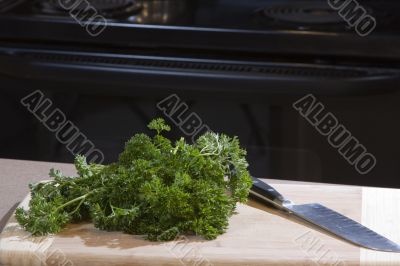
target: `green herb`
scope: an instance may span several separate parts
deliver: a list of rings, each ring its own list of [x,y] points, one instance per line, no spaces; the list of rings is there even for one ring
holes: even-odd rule
[[[155,119],[149,124],[149,128],[156,131],[156,135],[152,138],[144,134],[137,134],[128,141],[117,162],[109,165],[87,164],[84,156],[77,156],[74,162],[79,176],[73,177],[63,176],[61,172],[51,169],[50,175],[54,180],[29,186],[32,198],[29,205],[29,210],[18,208],[16,212],[17,221],[28,231],[35,235],[58,234],[69,222],[92,221],[96,228],[109,231],[121,231],[131,234],[147,235],[149,240],[172,240],[179,234],[196,234],[208,239],[214,239],[226,230],[229,218],[234,212],[236,203],[246,201],[251,185],[251,179],[247,169],[246,153],[240,146],[237,138],[209,132],[198,138],[195,144],[190,145],[182,138],[174,143],[162,136],[162,132],[171,130],[162,119]]]

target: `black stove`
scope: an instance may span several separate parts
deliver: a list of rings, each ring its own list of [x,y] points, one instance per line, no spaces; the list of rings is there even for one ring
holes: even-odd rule
[[[67,1],[76,3],[73,11],[67,10],[60,5],[59,0],[36,0],[32,1],[0,0],[0,39],[20,39],[40,41],[53,41],[102,44],[126,47],[156,47],[225,50],[252,52],[262,52],[286,54],[314,54],[364,56],[392,58],[400,56],[397,48],[399,43],[399,19],[397,15],[400,10],[400,3],[396,1],[362,1],[369,15],[376,17],[377,27],[368,38],[361,38],[328,4],[326,0],[293,1],[275,0],[250,0],[246,1],[238,0],[109,0]],[[101,35],[94,38],[86,33],[72,17],[73,13],[84,13],[88,2],[97,12],[107,20],[108,26]]]
[[[243,146],[247,149],[252,174],[256,176],[336,183],[399,187],[400,168],[398,163],[400,102],[400,4],[398,0],[384,1],[372,0],[358,1],[377,22],[377,27],[368,36],[362,37],[328,5],[328,0],[0,0],[0,120],[4,125],[0,131],[0,157],[48,161],[72,162],[73,158],[64,144],[56,140],[55,133],[50,131],[20,104],[20,99],[37,90],[41,91],[104,153],[107,162],[115,161],[126,140],[135,133],[145,131],[147,123],[156,116],[166,117],[156,104],[172,95],[177,95],[188,108],[186,112],[172,116],[183,121],[195,113],[214,131],[238,136]],[[359,174],[318,131],[293,108],[293,103],[309,93],[315,95],[368,150],[376,156],[378,162],[374,170],[366,175]],[[169,137],[177,140],[184,134],[175,125]],[[91,30],[104,26],[96,35]]]

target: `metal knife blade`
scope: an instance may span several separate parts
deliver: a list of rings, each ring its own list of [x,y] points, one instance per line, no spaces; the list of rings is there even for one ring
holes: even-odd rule
[[[286,199],[277,191],[275,189],[259,179],[253,177],[253,186],[250,192],[252,196],[260,201],[271,204],[275,207],[310,223],[347,241],[362,247],[379,251],[394,252],[400,252],[400,245],[397,244],[355,221],[337,212],[317,203],[297,205]]]

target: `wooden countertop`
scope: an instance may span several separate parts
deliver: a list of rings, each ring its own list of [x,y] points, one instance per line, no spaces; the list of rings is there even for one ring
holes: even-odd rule
[[[9,265],[39,265],[45,261],[49,265],[124,265],[282,265],[327,265],[331,266],[358,265],[400,265],[400,254],[380,252],[362,249],[328,235],[302,223],[266,207],[250,201],[247,205],[238,205],[238,213],[231,218],[228,231],[213,241],[207,241],[194,237],[181,238],[171,242],[148,242],[140,236],[134,236],[113,232],[105,232],[97,230],[90,224],[79,224],[71,225],[61,233],[55,236],[39,238],[34,238],[21,229],[12,216],[0,237],[0,264]],[[400,190],[349,186],[341,186],[268,180],[283,194],[297,203],[319,202],[369,227],[394,241],[400,243]],[[8,180],[8,188],[12,189],[14,184],[18,186],[26,186],[29,181],[37,181],[45,178],[49,168],[64,168],[66,173],[73,174],[71,165],[58,165],[51,163],[40,163],[0,160],[0,167],[8,163],[12,165],[7,170],[16,180]],[[24,192],[22,188],[18,187],[22,191],[15,194],[5,188],[1,188],[7,195],[0,194],[7,202],[8,206],[2,205],[3,210],[17,201]],[[21,169],[24,184],[17,185],[22,178],[11,170],[16,166],[21,168],[30,167],[30,169]],[[0,181],[6,177],[1,170]],[[22,204],[27,205],[28,197]],[[4,197],[14,197],[12,200]]]

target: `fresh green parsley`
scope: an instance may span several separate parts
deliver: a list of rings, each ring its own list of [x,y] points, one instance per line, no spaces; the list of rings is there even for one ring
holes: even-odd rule
[[[152,137],[144,134],[136,134],[127,143],[117,162],[108,165],[88,164],[84,156],[77,156],[74,162],[79,176],[73,177],[64,176],[60,171],[51,169],[49,176],[54,180],[30,186],[31,198],[28,211],[21,208],[16,209],[16,218],[20,225],[35,236],[58,233],[69,223],[91,221],[97,229],[111,231],[122,231],[126,233],[144,235],[151,240],[172,240],[179,234],[197,234],[207,239],[214,239],[227,230],[229,217],[234,213],[236,202],[246,202],[252,182],[247,168],[246,153],[241,147],[237,138],[209,132],[198,138],[194,144],[189,144],[182,138],[174,143],[161,134],[171,129],[163,119],[157,118],[147,126],[157,133]]]

